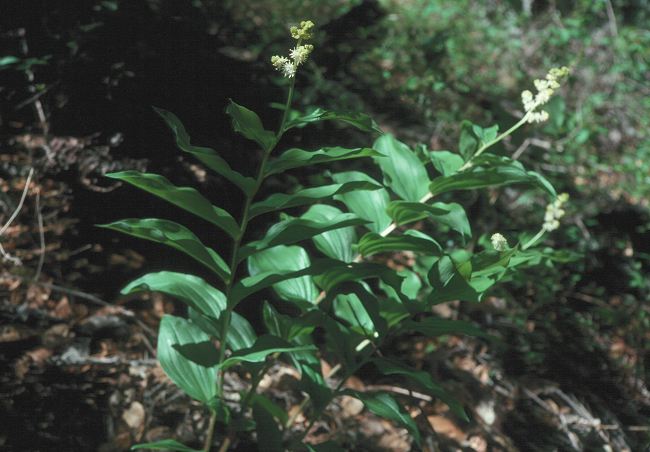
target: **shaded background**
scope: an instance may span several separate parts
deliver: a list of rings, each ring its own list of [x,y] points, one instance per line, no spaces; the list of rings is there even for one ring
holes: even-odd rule
[[[520,93],[553,66],[569,65],[574,70],[566,88],[549,104],[550,122],[525,128],[503,144],[500,152],[516,156],[572,196],[567,222],[547,243],[582,256],[578,260],[540,267],[500,286],[483,306],[451,304],[442,315],[471,319],[503,339],[498,345],[451,337],[394,344],[456,391],[468,406],[488,410],[490,420],[464,425],[432,411],[425,421],[440,433],[436,440],[442,449],[501,447],[506,450],[577,450],[576,445],[597,450],[607,443],[616,450],[642,450],[649,442],[650,394],[644,384],[648,376],[650,219],[648,212],[650,175],[650,3],[646,0],[548,2],[443,0],[314,1],[28,0],[0,3],[1,223],[5,222],[16,207],[30,167],[35,168],[34,186],[19,217],[2,239],[3,247],[23,263],[3,262],[0,289],[2,408],[8,420],[0,428],[0,443],[9,450],[122,450],[137,441],[171,435],[196,443],[201,432],[200,409],[174,393],[149,358],[160,314],[182,308],[165,299],[131,300],[118,297],[120,288],[144,271],[183,270],[209,277],[189,259],[160,247],[99,229],[94,225],[132,216],[171,216],[194,229],[204,242],[220,250],[224,240],[203,224],[132,188],[115,186],[101,175],[112,170],[138,168],[162,174],[178,185],[195,185],[218,205],[238,213],[241,195],[181,154],[151,105],[170,110],[181,118],[195,143],[216,148],[240,171],[252,173],[258,150],[232,133],[224,111],[228,97],[258,112],[269,129],[280,120],[271,103],[283,101],[285,82],[269,65],[270,55],[287,53],[289,24],[310,17],[317,25],[314,56],[298,78],[297,109],[313,106],[369,112],[384,128],[410,144],[423,143],[432,149],[456,149],[461,119],[506,128],[518,118]],[[458,196],[479,231],[536,229],[543,203],[533,195],[507,189],[483,195],[464,193]],[[328,124],[286,137],[281,146],[369,145],[368,137]],[[371,450],[401,449],[389,430],[354,432],[343,423],[336,438],[351,449],[363,439]],[[610,428],[562,426],[563,408],[575,413],[577,405]],[[313,170],[271,182],[267,190],[287,189],[323,179]],[[241,308],[253,320],[258,316],[258,304],[248,303]],[[544,396],[542,405],[525,391]],[[373,376],[363,376],[362,384],[374,384]],[[45,252],[41,252],[40,231],[44,231]]]

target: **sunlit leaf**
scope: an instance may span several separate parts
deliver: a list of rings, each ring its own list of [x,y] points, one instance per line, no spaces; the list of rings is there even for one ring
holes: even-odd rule
[[[359,181],[340,184],[334,184],[318,187],[302,189],[293,194],[286,194],[280,193],[274,194],[262,201],[254,203],[251,206],[249,215],[251,218],[266,213],[278,210],[299,206],[312,204],[317,201],[330,199],[334,196],[356,191],[359,190],[375,190],[382,187],[369,182]]]
[[[310,276],[290,277],[284,277],[289,273],[307,270],[311,264],[309,257],[305,250],[298,246],[277,246],[252,255],[248,259],[248,269],[251,276],[240,281],[231,292],[236,296],[240,293],[249,294],[271,285],[281,298],[292,301],[305,301],[311,303],[317,298],[319,292]]]
[[[312,238],[317,248],[328,257],[346,262],[350,262],[355,258],[355,254],[352,248],[352,244],[356,242],[357,238],[356,233],[353,227],[343,227],[316,235]],[[301,218],[323,223],[334,221],[345,216],[338,208],[323,204],[316,204],[301,216]]]
[[[379,233],[387,228],[391,223],[391,219],[386,212],[390,199],[388,192],[384,188],[376,190],[360,190],[340,195],[335,196],[336,199],[344,203],[349,210],[361,218],[373,222],[365,226],[373,232]],[[332,174],[333,180],[339,183],[347,183],[355,181],[363,181],[378,185],[379,183],[364,173],[355,171]]]
[[[313,151],[309,151],[293,148],[286,151],[276,158],[269,161],[266,167],[265,176],[283,172],[287,170],[311,165],[343,160],[375,156],[380,154],[371,148],[356,148],[348,149],[340,147],[329,147]]]
[[[525,184],[541,188],[555,198],[556,193],[551,184],[544,178],[536,172],[526,170],[521,163],[508,158],[484,154],[477,158],[472,167],[462,172],[436,178],[432,181],[429,187],[430,192],[435,195],[455,190],[466,190],[515,184]]]
[[[164,371],[174,382],[190,396],[206,404],[212,404],[217,394],[216,383],[217,366],[207,367],[195,363],[184,356],[177,350],[178,346],[189,345],[210,342],[210,337],[196,326],[184,319],[175,316],[165,315],[161,321],[158,338],[157,356]],[[214,354],[217,355],[217,349],[213,348]]]
[[[317,108],[311,112],[293,119],[286,124],[285,131],[295,127],[300,128],[312,123],[329,120],[333,120],[345,123],[365,132],[375,132],[382,133],[381,129],[370,116],[362,113],[340,113]]]
[[[288,245],[317,236],[321,234],[350,226],[354,226],[367,223],[367,221],[359,218],[353,214],[345,213],[341,213],[328,219],[319,215],[319,222],[304,218],[295,218],[281,221],[271,227],[264,238],[247,244],[241,248],[237,258],[242,260],[255,253],[280,245]]]
[[[444,151],[431,151],[428,155],[436,170],[444,176],[448,176],[455,173],[463,166],[464,162],[463,158],[459,155],[451,152],[442,150]]]
[[[379,165],[383,173],[386,184],[399,196],[403,199],[409,201],[418,201],[428,193],[427,188],[429,180],[425,167],[414,152],[405,144],[399,141],[389,134],[385,134],[378,138],[373,145],[373,148],[380,152],[381,156],[374,157],[375,162]]]
[[[376,233],[368,233],[363,236],[358,243],[358,250],[361,255],[366,256],[370,256],[377,253],[401,251],[411,251],[433,255],[440,255],[441,251],[440,245],[432,238],[418,231],[410,230],[401,235],[391,235],[384,237]]]

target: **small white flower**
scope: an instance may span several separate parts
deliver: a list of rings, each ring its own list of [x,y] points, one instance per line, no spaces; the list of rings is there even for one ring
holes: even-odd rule
[[[285,77],[290,78],[294,77],[296,72],[296,65],[292,62],[287,62],[281,67],[282,72]]]
[[[528,123],[543,122],[547,120],[549,116],[546,111],[536,111],[537,108],[549,102],[555,90],[560,87],[559,80],[568,75],[569,70],[566,66],[561,68],[552,68],[547,75],[545,79],[537,79],[533,81],[538,94],[534,95],[528,90],[523,91],[521,95],[523,107],[528,116]]]
[[[293,60],[296,65],[299,65],[305,62],[313,49],[313,45],[301,45],[296,47],[290,51],[290,56]]]
[[[560,225],[559,221],[566,213],[564,209],[562,209],[563,205],[568,201],[568,194],[564,193],[559,195],[553,202],[547,205],[545,214],[544,219],[543,229],[549,232],[558,229]]]
[[[509,246],[507,240],[503,235],[499,233],[496,233],[491,236],[491,241],[493,248],[497,251],[503,251],[507,250]]]

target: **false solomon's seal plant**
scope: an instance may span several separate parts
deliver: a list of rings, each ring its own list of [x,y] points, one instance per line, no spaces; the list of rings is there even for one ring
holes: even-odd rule
[[[233,170],[222,156],[212,149],[193,145],[180,120],[171,112],[156,110],[171,129],[179,148],[237,187],[246,198],[241,213],[231,213],[216,206],[192,187],[177,187],[161,175],[129,171],[107,174],[159,197],[213,224],[232,244],[229,256],[222,256],[204,245],[192,231],[174,221],[156,218],[120,220],[104,227],[172,247],[192,257],[215,274],[210,283],[194,275],[167,271],[146,274],[123,288],[123,294],[154,290],[176,298],[189,307],[189,318],[167,315],[161,320],[157,349],[158,361],[171,380],[190,396],[205,405],[210,414],[203,449],[208,452],[218,441],[220,451],[228,450],[242,433],[253,431],[263,450],[319,450],[323,446],[303,444],[303,439],[331,402],[344,395],[359,399],[368,410],[407,429],[414,442],[420,444],[420,431],[403,403],[387,393],[355,391],[346,387],[346,379],[369,365],[379,373],[399,379],[447,404],[457,417],[469,419],[464,407],[432,379],[431,375],[380,351],[387,339],[415,333],[431,337],[451,333],[482,335],[482,331],[468,322],[439,318],[432,313],[432,305],[453,300],[478,302],[492,285],[521,266],[539,262],[549,251],[534,249],[544,235],[557,227],[566,196],[557,197],[553,186],[542,176],[507,157],[487,151],[525,123],[543,121],[548,115],[541,110],[568,71],[564,68],[552,70],[544,80],[535,81],[539,94],[523,92],[524,117],[502,135],[496,126],[485,128],[466,122],[462,128],[458,152],[431,151],[422,146],[416,151],[384,132],[365,114],[344,114],[318,109],[302,116],[291,109],[297,72],[314,48],[308,44],[314,24],[308,20],[290,30],[296,42],[288,56],[273,56],[272,63],[290,82],[280,127],[274,132],[266,129],[256,113],[232,101],[226,109],[235,131],[256,143],[263,152],[254,175],[245,175]],[[549,207],[539,234],[511,237],[513,245],[500,233],[491,234],[491,241],[477,241],[462,205],[451,201],[454,191],[483,189],[514,184],[532,187],[549,197]],[[371,148],[326,147],[315,150],[276,148],[285,133],[325,120],[339,121],[376,137]],[[331,183],[258,199],[258,192],[268,178],[302,168],[347,159],[366,159],[368,168],[384,176],[380,180],[358,170],[330,174]],[[277,360],[289,361],[300,374],[299,386],[305,398],[299,409],[308,421],[306,428],[296,428],[297,419],[257,389],[261,380]],[[244,298],[260,302],[266,334],[257,335],[248,320],[235,310]],[[250,381],[236,405],[224,399],[224,385],[227,372],[236,370]],[[397,270],[386,265],[380,256],[403,251],[415,256],[414,265]],[[172,439],[134,446],[138,449],[195,450]],[[262,237],[249,237],[249,223],[260,216],[275,222]],[[322,359],[332,365],[327,373],[322,372]],[[283,213],[286,209],[303,212],[298,217]]]

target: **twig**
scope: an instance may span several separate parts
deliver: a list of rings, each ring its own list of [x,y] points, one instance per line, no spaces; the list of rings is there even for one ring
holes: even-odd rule
[[[427,402],[430,402],[434,399],[429,395],[407,389],[395,386],[389,385],[366,385],[366,391],[386,391],[420,400]]]
[[[17,207],[9,219],[5,224],[0,230],[0,237],[15,219],[21,210],[28,191],[31,180],[34,172],[34,168],[30,168],[30,169],[21,198]]]
[[[43,217],[40,208],[40,189],[37,189],[36,200],[36,212],[39,230],[40,250],[40,254],[36,272],[33,278],[33,281],[37,281],[40,277],[44,262],[45,256],[45,241],[43,223]]]
[[[22,208],[27,195],[32,177],[34,173],[34,169],[31,167],[18,205],[8,220],[3,226],[0,230],[0,239],[3,234],[15,219],[18,215]],[[20,259],[14,257],[5,251],[1,243],[0,244],[0,253],[4,259],[14,263],[14,265],[20,265]]]
[[[616,18],[613,7],[611,1],[612,0],[606,0],[606,7],[608,19],[609,23],[610,31],[613,37],[617,37],[618,35],[617,23]]]

